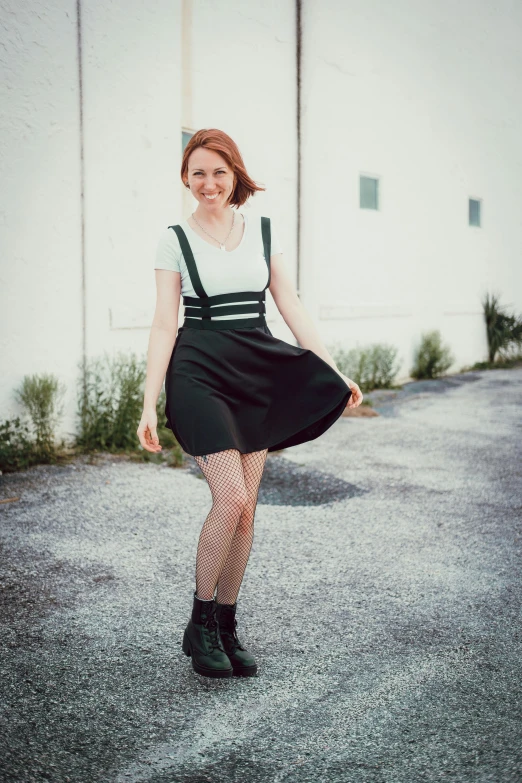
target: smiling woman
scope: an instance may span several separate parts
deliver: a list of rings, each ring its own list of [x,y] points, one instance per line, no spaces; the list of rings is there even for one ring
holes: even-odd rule
[[[165,229],[159,240],[155,262],[158,299],[150,342],[143,416],[138,431],[142,445],[152,451],[159,450],[155,408],[161,382],[165,376],[166,422],[185,452],[193,456],[208,482],[213,502],[198,541],[192,615],[184,634],[183,651],[192,658],[193,670],[210,677],[254,674],[258,667],[251,654],[240,644],[235,631],[236,601],[252,545],[254,518],[259,487],[268,452],[278,451],[319,437],[339,418],[347,405],[358,406],[363,398],[357,385],[341,374],[322,343],[285,270],[281,246],[268,216],[250,220],[232,207],[240,207],[261,188],[249,177],[235,142],[221,130],[198,130],[185,148],[180,177],[199,204],[188,219]],[[303,347],[297,347],[272,336],[265,319],[265,293],[267,288],[291,330]],[[185,307],[185,319],[176,336],[173,324],[177,325],[180,293]]]

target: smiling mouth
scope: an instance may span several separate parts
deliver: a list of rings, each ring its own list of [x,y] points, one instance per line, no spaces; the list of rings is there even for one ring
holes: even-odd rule
[[[216,193],[216,194],[209,195],[207,194],[203,194],[207,200],[215,200],[219,194],[220,193]]]

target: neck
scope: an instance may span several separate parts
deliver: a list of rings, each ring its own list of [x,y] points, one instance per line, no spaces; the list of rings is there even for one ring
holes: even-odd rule
[[[209,226],[230,227],[232,219],[232,208],[228,206],[217,210],[208,210],[203,206],[200,203],[197,208],[193,213],[197,220]]]

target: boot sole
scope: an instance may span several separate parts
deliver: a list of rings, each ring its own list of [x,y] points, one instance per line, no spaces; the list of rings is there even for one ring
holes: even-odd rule
[[[258,666],[256,665],[252,667],[239,669],[237,668],[233,670],[233,675],[236,676],[252,676],[256,675]]]
[[[214,669],[206,667],[196,662],[192,654],[192,650],[190,642],[185,632],[183,639],[182,649],[185,654],[192,659],[192,666],[195,672],[207,677],[220,678],[224,678],[233,676],[234,672],[233,668],[227,669]]]

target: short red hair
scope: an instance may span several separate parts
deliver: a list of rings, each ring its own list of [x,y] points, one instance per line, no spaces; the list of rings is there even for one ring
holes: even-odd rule
[[[236,185],[228,200],[229,205],[240,207],[257,191],[263,191],[267,189],[257,185],[247,173],[240,151],[233,139],[224,132],[218,129],[199,129],[190,139],[184,151],[180,175],[184,184],[187,175],[188,161],[192,152],[200,146],[218,153],[226,160],[236,176]]]

